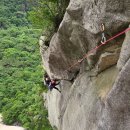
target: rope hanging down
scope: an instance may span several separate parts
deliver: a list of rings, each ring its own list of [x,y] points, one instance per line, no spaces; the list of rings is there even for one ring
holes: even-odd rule
[[[127,32],[130,30],[130,28],[128,28],[123,31],[119,33],[107,40],[105,41],[107,42],[102,43],[98,46],[97,46],[91,50],[86,54],[84,55],[82,59],[80,59],[75,63],[69,67],[69,68],[64,71],[64,72],[69,70],[80,63],[89,56],[89,54],[93,52],[102,46],[106,44],[110,41],[114,39]]]

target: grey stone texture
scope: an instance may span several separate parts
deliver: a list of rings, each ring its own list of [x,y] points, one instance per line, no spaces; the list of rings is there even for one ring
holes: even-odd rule
[[[121,68],[122,70],[122,68],[126,63],[130,57],[130,32],[129,30],[126,34],[125,40],[124,40],[121,51],[119,60],[117,64],[117,65],[120,71]],[[130,27],[130,26],[129,25],[129,27]]]
[[[101,38],[101,32],[100,27],[103,22],[105,26],[105,34],[107,38],[107,39],[128,27],[130,20],[129,16],[127,14],[128,9],[129,11],[129,6],[128,6],[130,2],[127,0],[121,1],[123,0],[99,0],[71,0],[66,12],[64,18],[59,27],[58,31],[53,37],[50,43],[50,46],[46,49],[43,45],[41,46],[43,61],[44,66],[51,78],[65,79],[69,80],[73,78],[80,68],[80,64],[78,64],[72,68],[71,67],[71,72],[66,70],[72,65],[80,59],[89,51],[95,47],[100,44]],[[94,60],[89,60],[88,58],[88,66],[90,66],[90,69],[93,68],[102,52],[106,47],[112,46],[112,44],[118,43],[118,49],[122,43],[124,39],[124,35],[120,37],[113,40],[108,44],[93,52]]]
[[[40,48],[43,61],[43,65],[47,72],[51,78],[57,78],[62,80],[59,86],[61,90],[61,95],[58,91],[54,90],[45,94],[44,93],[45,105],[48,110],[48,117],[50,122],[52,126],[56,126],[60,130],[130,130],[130,31],[126,33],[104,45],[97,50],[92,52],[84,61],[72,67],[70,71],[67,70],[70,66],[74,64],[80,59],[88,52],[92,49],[100,44],[101,38],[101,33],[100,26],[103,22],[105,26],[105,34],[107,39],[129,27],[130,21],[130,0],[70,0],[70,3],[67,9],[63,20],[60,25],[58,31],[54,35],[51,40],[49,47],[45,47],[43,42],[40,39]]]

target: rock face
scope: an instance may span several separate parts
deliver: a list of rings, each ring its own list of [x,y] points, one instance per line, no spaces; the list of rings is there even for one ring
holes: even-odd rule
[[[15,126],[9,126],[1,124],[0,125],[0,130],[25,130],[21,127]]]
[[[60,87],[62,88],[62,92],[64,93],[63,95],[58,92],[57,90],[53,90],[52,92],[48,92],[47,94],[45,93],[43,94],[45,102],[45,105],[48,110],[49,117],[48,117],[50,122],[52,126],[56,126],[56,127],[60,128],[62,127],[61,122],[62,122],[62,118],[66,109],[66,108],[68,101],[70,93],[70,91],[69,93],[70,89],[71,85],[73,84],[68,81],[61,81]]]
[[[26,130],[24,128],[17,126],[12,126],[4,125],[2,121],[2,115],[0,113],[0,130]]]
[[[129,52],[130,48],[130,43],[129,45],[130,41],[130,31],[126,33],[126,37],[123,44],[121,51],[120,58],[117,64],[118,68],[121,69],[126,63],[130,57],[130,50]],[[130,27],[130,26],[129,25],[129,27]]]
[[[71,0],[69,5],[67,9],[63,20],[59,27],[58,32],[54,34],[51,40],[49,48],[44,45],[44,37],[41,37],[40,42],[40,48],[44,67],[51,78],[56,78],[61,79],[61,83],[59,87],[61,88],[61,94],[55,90],[44,95],[45,99],[46,99],[45,103],[48,110],[49,117],[48,117],[52,126],[56,126],[60,130],[130,130],[130,104],[129,100],[130,82],[130,41],[130,31],[124,34],[102,46],[98,49],[91,52],[91,54],[87,56],[85,60],[80,63],[76,62],[85,56],[84,55],[92,49],[99,45],[100,45],[101,37],[100,25],[104,22],[105,28],[105,35],[107,39],[129,27],[130,21],[130,0],[104,0]],[[72,68],[71,66],[76,63]],[[118,67],[117,70],[116,63]]]
[[[90,50],[100,44],[101,38],[101,34],[100,27],[103,22],[105,26],[105,29],[106,37],[109,38],[127,27],[130,21],[130,18],[127,13],[128,12],[130,7],[129,4],[130,4],[129,0],[122,1],[120,0],[114,0],[116,1],[110,0],[99,0],[101,1],[95,0],[71,0],[66,13],[57,33],[54,35],[47,50],[40,53],[42,53],[43,61],[45,68],[50,76],[53,77],[60,79],[72,79],[79,70],[80,66],[81,65],[75,65],[77,66],[73,67],[72,73],[65,71],[66,70],[79,59]],[[96,56],[97,57],[93,59],[98,59],[102,50],[108,46],[112,45],[116,43],[120,46],[123,40],[124,36],[122,36],[110,42],[109,41],[109,45],[104,46],[99,50],[95,52]],[[41,50],[45,50],[42,44],[41,48]],[[94,63],[96,62],[98,61],[94,61]]]
[[[107,96],[102,113],[101,119],[102,123],[100,124],[99,125],[100,130],[109,130],[107,129],[114,130],[129,130],[130,128],[130,123],[129,125],[130,117],[130,110],[129,112],[130,106],[130,102],[129,104],[130,96],[129,98],[130,90],[130,71],[130,58],[122,69],[118,76],[114,85],[113,86],[112,90],[110,92]]]

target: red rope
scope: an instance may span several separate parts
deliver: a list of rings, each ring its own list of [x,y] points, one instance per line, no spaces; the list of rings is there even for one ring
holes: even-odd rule
[[[69,67],[69,68],[64,71],[66,71],[70,70],[72,68],[83,61],[84,59],[88,57],[88,55],[96,50],[102,46],[106,44],[110,41],[116,38],[121,35],[130,30],[130,28],[128,28],[123,31],[119,33],[112,37],[102,44],[101,44],[98,46],[97,46],[91,50],[86,54],[84,55],[82,59],[80,59],[75,63]]]

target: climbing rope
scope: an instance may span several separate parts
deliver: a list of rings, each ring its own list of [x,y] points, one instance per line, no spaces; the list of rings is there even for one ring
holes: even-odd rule
[[[101,47],[102,46],[106,44],[110,41],[114,39],[127,32],[130,30],[130,28],[128,28],[123,31],[119,33],[107,40],[103,43],[102,43],[98,46],[97,46],[84,55],[81,59],[77,60],[76,62],[64,71],[64,72],[68,71],[72,68],[80,63],[89,56],[89,54],[95,51]]]

